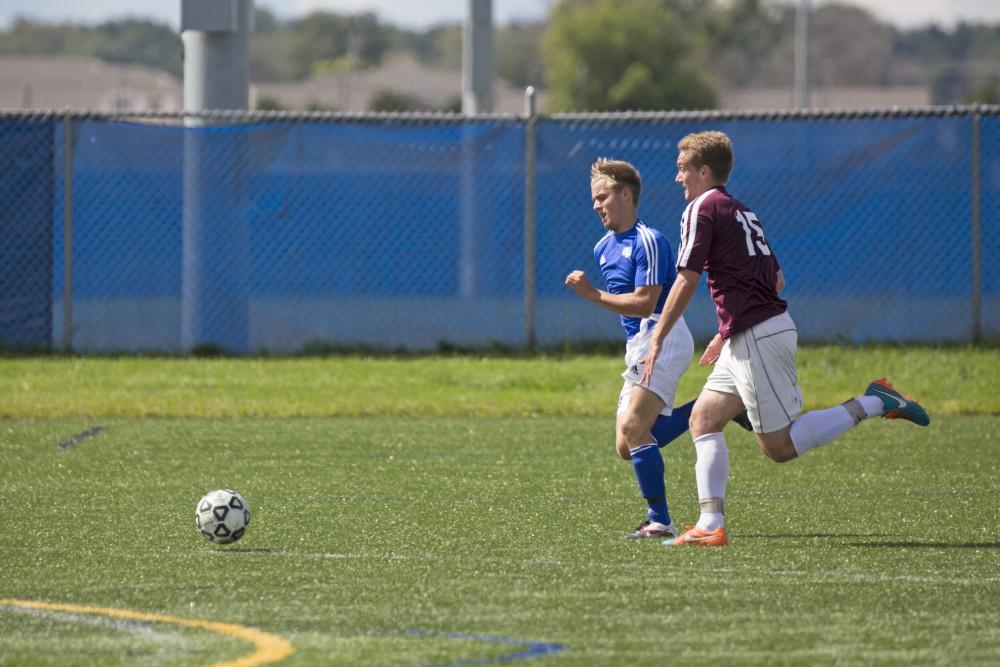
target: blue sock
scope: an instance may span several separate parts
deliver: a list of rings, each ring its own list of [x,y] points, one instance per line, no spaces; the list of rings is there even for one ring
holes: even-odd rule
[[[663,447],[688,430],[690,414],[696,400],[692,400],[686,404],[673,408],[671,415],[659,415],[651,429],[652,434],[659,447]]]
[[[649,507],[647,516],[649,520],[669,525],[671,521],[668,510],[665,492],[664,463],[659,449],[654,442],[630,450],[631,460],[641,494],[647,502]]]

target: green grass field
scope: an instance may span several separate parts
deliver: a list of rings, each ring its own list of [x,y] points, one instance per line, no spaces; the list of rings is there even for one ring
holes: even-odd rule
[[[998,351],[985,348],[804,348],[799,363],[808,408],[825,407],[859,392],[873,376],[884,374],[927,404],[934,420],[928,429],[875,419],[798,461],[779,465],[764,458],[746,432],[728,429],[732,466],[728,503],[731,546],[725,549],[672,548],[620,539],[644,512],[629,465],[614,458],[611,437],[620,359],[605,357],[472,358],[160,359],[0,358],[0,665],[256,665],[291,649],[280,665],[816,665],[1000,664],[1000,388]],[[236,488],[255,512],[246,538],[228,548],[211,545],[194,528],[194,507],[201,494],[218,487]],[[665,450],[671,511],[680,523],[697,519],[693,447],[684,436]],[[706,371],[693,367],[680,392],[693,397]],[[76,435],[100,425],[104,430],[60,448]]]

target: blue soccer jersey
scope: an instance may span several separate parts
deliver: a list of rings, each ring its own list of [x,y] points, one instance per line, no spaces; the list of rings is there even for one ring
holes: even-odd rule
[[[674,282],[676,274],[670,245],[659,231],[647,225],[640,219],[633,228],[621,234],[614,234],[610,231],[595,245],[594,254],[606,284],[607,291],[612,294],[633,293],[638,286],[668,285]],[[639,332],[641,318],[620,316],[621,323],[626,333],[626,338],[630,339]],[[661,313],[669,291],[666,287],[661,292],[652,314],[657,315]]]

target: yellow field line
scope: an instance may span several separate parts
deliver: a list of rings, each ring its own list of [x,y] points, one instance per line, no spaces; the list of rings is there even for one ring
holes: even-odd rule
[[[83,614],[94,614],[113,618],[179,625],[207,630],[251,642],[256,648],[255,652],[238,660],[216,663],[209,667],[254,667],[280,661],[295,651],[292,645],[281,637],[249,627],[233,624],[184,618],[122,609],[87,606],[71,604],[58,604],[39,601],[12,599],[0,599],[0,606],[6,606]]]

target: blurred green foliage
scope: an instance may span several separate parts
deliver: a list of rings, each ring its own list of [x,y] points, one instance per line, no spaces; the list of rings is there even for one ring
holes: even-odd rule
[[[497,25],[494,40],[497,75],[516,87],[531,86],[551,92],[547,112],[714,107],[717,92],[728,88],[790,87],[793,76],[796,1],[779,0],[557,0],[546,19]],[[996,98],[997,79],[995,64],[1000,56],[1000,25],[960,23],[947,29],[937,25],[900,29],[847,2],[815,4],[811,22],[810,78],[815,88],[834,86],[926,86],[934,103],[988,102]],[[317,11],[290,18],[280,18],[268,7],[256,6],[250,76],[257,83],[303,80],[331,66],[359,69],[376,67],[395,54],[409,54],[425,65],[454,70],[462,66],[462,23],[444,23],[420,30],[405,29],[382,21],[376,14]],[[175,26],[131,18],[94,24],[43,22],[21,18],[0,31],[0,54],[93,56],[109,62],[149,66],[181,77],[183,47]]]
[[[556,6],[542,41],[542,50],[551,100],[550,111],[587,111],[691,109],[715,108],[716,100],[709,78],[697,66],[698,35],[688,31],[677,14],[658,0],[601,0],[597,2],[565,0]]]

